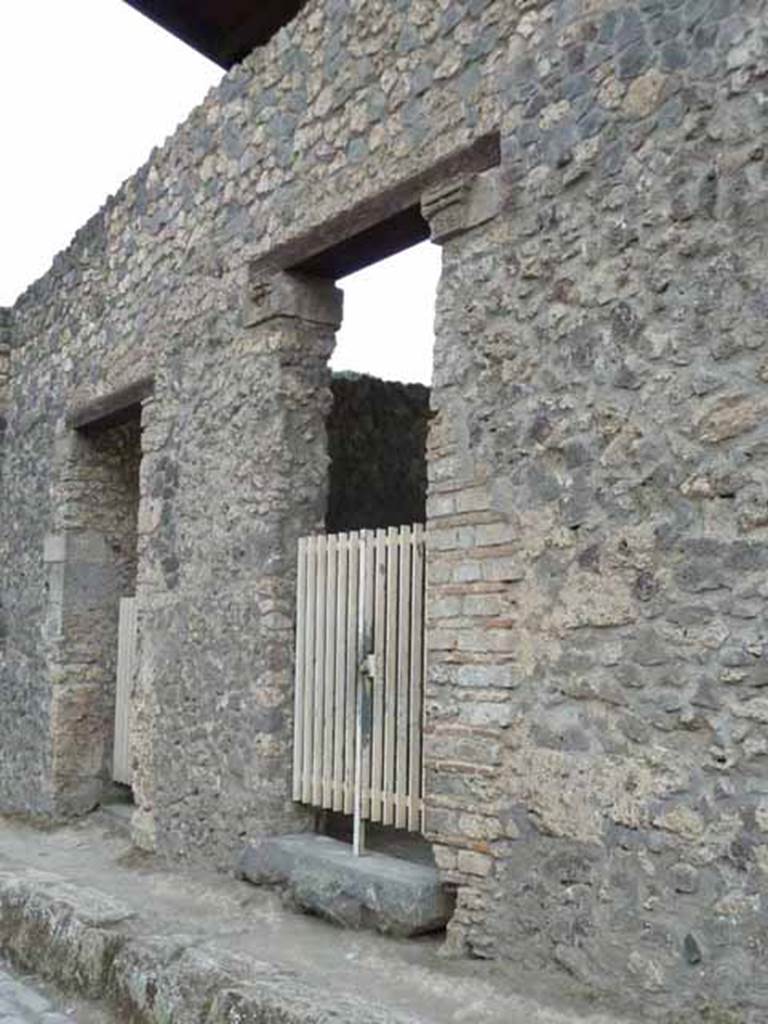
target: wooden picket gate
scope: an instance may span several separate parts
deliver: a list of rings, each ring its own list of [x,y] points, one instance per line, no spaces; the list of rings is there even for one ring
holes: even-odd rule
[[[415,831],[423,830],[423,775],[422,744],[425,662],[424,626],[425,562],[424,526],[413,526],[307,537],[299,541],[298,576],[297,652],[295,677],[294,800],[322,808],[352,814],[361,819]]]
[[[113,780],[129,786],[132,782],[132,771],[130,741],[131,737],[131,696],[136,662],[137,632],[136,598],[124,598],[120,600],[119,613],[117,676],[113,763]]]

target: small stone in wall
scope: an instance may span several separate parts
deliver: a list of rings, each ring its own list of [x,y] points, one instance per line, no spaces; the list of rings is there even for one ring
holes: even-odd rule
[[[679,863],[671,871],[673,885],[676,892],[680,893],[691,894],[697,892],[699,887],[699,874],[697,870],[689,864]]]
[[[629,971],[634,977],[639,985],[647,991],[659,991],[664,985],[664,975],[663,968],[652,958],[644,956],[637,950],[633,950],[629,957],[627,966]]]
[[[703,957],[701,949],[698,943],[692,934],[688,933],[685,937],[683,945],[684,956],[687,962],[692,965],[700,963]]]
[[[763,832],[768,832],[768,801],[759,803],[755,811],[755,817],[758,829]]]
[[[768,724],[768,698],[758,697],[747,701],[735,708],[733,712],[737,717],[765,724]]]
[[[687,807],[681,806],[669,811],[654,822],[659,827],[669,832],[679,835],[688,840],[695,840],[701,837],[704,831],[704,824],[699,814]]]
[[[465,873],[485,877],[491,873],[493,866],[493,860],[490,856],[472,851],[463,850],[458,853],[458,864],[459,870]]]
[[[622,105],[623,112],[631,117],[642,118],[649,116],[660,106],[667,77],[655,69],[652,69],[632,82],[628,89]]]
[[[547,130],[559,123],[566,117],[570,110],[570,103],[565,99],[544,108],[541,113],[539,120],[540,129]]]
[[[602,85],[598,97],[599,101],[604,108],[611,110],[618,109],[621,105],[625,92],[626,87],[623,83],[619,82],[615,76],[610,75]]]
[[[762,487],[756,485],[746,489],[743,494],[739,495],[738,510],[738,519],[740,528],[746,532],[768,526],[768,492]]]
[[[696,425],[699,440],[714,444],[738,436],[755,428],[760,422],[766,411],[766,403],[747,395],[737,394],[719,400],[698,418]]]

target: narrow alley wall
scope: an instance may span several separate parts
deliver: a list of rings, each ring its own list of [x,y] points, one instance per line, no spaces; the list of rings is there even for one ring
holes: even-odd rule
[[[326,532],[332,532],[392,526],[426,521],[426,441],[429,416],[429,389],[422,385],[383,381],[366,375],[336,374],[331,383],[333,402],[327,423],[330,464]]]

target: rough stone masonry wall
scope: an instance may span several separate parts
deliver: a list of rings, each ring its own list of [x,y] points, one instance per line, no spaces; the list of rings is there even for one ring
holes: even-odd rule
[[[36,476],[34,450],[44,425],[41,417],[20,418],[14,408],[12,310],[3,310],[1,331],[4,420],[0,450],[0,623],[0,806],[5,810],[31,810],[46,812],[51,811],[51,749],[49,723],[50,688],[46,676],[43,646],[40,641],[43,617],[44,576],[43,572],[44,524],[39,515],[46,502],[45,481]]]
[[[539,4],[526,15],[502,76],[505,93],[502,150],[507,212],[494,223],[447,242],[439,305],[430,461],[430,689],[428,697],[428,823],[445,876],[461,886],[451,940],[481,956],[504,956],[536,966],[554,962],[594,984],[633,992],[646,1009],[688,1004],[692,1020],[747,1020],[763,1020],[768,1002],[765,965],[768,900],[768,637],[766,626],[768,550],[768,248],[768,154],[766,150],[767,12],[765,3]]]
[[[426,511],[426,443],[429,414],[429,389],[422,385],[383,381],[366,375],[338,374],[331,381],[333,401],[327,422],[329,465],[329,491],[325,525],[328,532],[375,528],[425,522]]]
[[[451,940],[477,954],[564,966],[590,981],[664,1003],[764,1004],[766,717],[763,697],[765,584],[764,443],[766,4],[761,0],[439,0],[312,0],[292,24],[232,72],[16,304],[0,542],[8,638],[0,692],[1,806],[55,812],[60,805],[51,770],[51,654],[39,641],[49,608],[43,559],[69,408],[151,375],[156,389],[144,408],[138,584],[142,626],[136,837],[164,851],[228,865],[246,833],[306,826],[289,800],[290,674],[295,540],[322,525],[325,491],[324,431],[332,328],[289,315],[247,328],[240,314],[248,261],[348,213],[349,204],[373,198],[491,132],[501,131],[504,210],[495,221],[447,241],[440,297],[430,455],[430,684],[428,704],[428,822],[445,878],[461,886]]]
[[[0,508],[2,508],[3,478],[3,459],[5,432],[9,397],[8,397],[10,378],[10,326],[11,322],[10,311],[5,308],[0,308]],[[5,618],[2,600],[2,592],[0,592],[0,667],[4,659],[5,635],[6,637]]]
[[[291,802],[293,626],[296,539],[321,528],[326,495],[327,462],[323,424],[330,402],[328,360],[334,331],[287,318],[277,318],[208,350],[196,365],[186,365],[189,407],[164,411],[156,399],[146,408],[139,531],[139,595],[143,595],[141,676],[134,790],[138,804],[136,841],[178,857],[194,857],[230,867],[248,836],[301,830],[311,825],[311,815]]]
[[[55,453],[68,442],[67,412],[152,376],[155,395],[144,404],[138,581],[142,638],[136,761],[136,840],[174,854],[229,866],[248,832],[304,827],[307,819],[290,802],[290,679],[296,537],[322,527],[327,483],[324,424],[329,398],[329,332],[301,328],[302,342],[285,335],[271,347],[242,324],[249,260],[348,212],[350,197],[365,202],[475,142],[498,126],[496,67],[516,20],[505,0],[473,5],[472,18],[462,21],[463,7],[313,0],[289,27],[226,76],[178,131],[81,231],[47,273],[13,307],[14,369],[5,458],[9,476],[0,526],[3,547],[14,555],[0,567],[8,611],[7,662],[0,695],[0,749],[14,751],[1,783],[3,808],[58,813],[69,807],[52,785],[50,696],[56,654],[39,642],[50,609],[43,553],[56,513],[53,501],[63,469]]]

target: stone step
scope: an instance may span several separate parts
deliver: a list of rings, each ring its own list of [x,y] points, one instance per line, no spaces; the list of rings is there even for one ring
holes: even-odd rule
[[[436,868],[373,852],[356,857],[350,845],[328,837],[314,834],[303,834],[262,839],[251,843],[242,854],[239,867],[242,877],[257,885],[281,885],[290,901],[298,910],[320,916],[344,927],[354,929],[369,928],[388,935],[407,937],[440,930],[447,924],[453,909],[452,897],[441,886]]]

